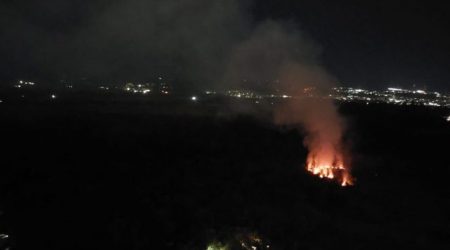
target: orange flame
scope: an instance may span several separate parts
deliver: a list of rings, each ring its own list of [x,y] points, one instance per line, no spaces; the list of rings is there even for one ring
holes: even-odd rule
[[[348,186],[353,185],[353,179],[350,174],[348,168],[344,167],[343,159],[342,155],[336,152],[324,150],[317,152],[311,152],[308,154],[307,165],[307,171],[322,178],[334,179],[338,181],[341,186]]]

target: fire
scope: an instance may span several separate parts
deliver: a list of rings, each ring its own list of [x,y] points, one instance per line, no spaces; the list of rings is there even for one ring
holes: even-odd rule
[[[346,127],[345,119],[339,114],[338,109],[330,99],[308,98],[301,99],[291,98],[286,104],[276,111],[275,116],[276,123],[284,125],[291,125],[298,126],[304,134],[303,144],[305,148],[309,150],[306,165],[306,169],[313,174],[322,178],[331,179],[337,181],[343,186],[353,185],[353,180],[349,170],[349,162],[347,157],[344,158],[344,153],[347,147],[345,141],[343,140]]]
[[[317,176],[321,178],[335,179],[339,182],[341,186],[348,186],[353,185],[353,180],[349,172],[348,168],[344,167],[343,158],[341,154],[335,152],[329,153],[331,151],[323,150],[316,152],[310,152],[308,156],[306,167],[308,171]]]

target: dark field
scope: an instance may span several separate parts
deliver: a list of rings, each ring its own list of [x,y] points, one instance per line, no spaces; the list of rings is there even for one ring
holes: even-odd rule
[[[226,242],[238,232],[256,232],[273,249],[450,249],[450,124],[443,117],[450,114],[449,110],[431,108],[349,104],[341,105],[339,110],[349,119],[347,139],[351,143],[353,159],[353,173],[357,180],[355,186],[347,188],[310,176],[303,168],[307,151],[302,144],[302,134],[296,130],[273,126],[266,113],[255,116],[247,114],[228,115],[228,110],[212,103],[177,102],[160,104],[142,101],[100,102],[57,101],[52,102],[0,104],[2,138],[0,186],[0,233],[8,233],[12,249],[205,249],[213,240]]]

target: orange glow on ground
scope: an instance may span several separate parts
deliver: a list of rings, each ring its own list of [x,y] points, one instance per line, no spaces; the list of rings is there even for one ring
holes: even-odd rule
[[[341,155],[334,152],[326,151],[322,151],[311,153],[308,156],[306,167],[307,165],[307,171],[308,171],[317,176],[323,178],[333,179],[339,182],[341,186],[349,186],[353,185],[353,179],[350,174],[348,169],[344,166],[343,161]]]

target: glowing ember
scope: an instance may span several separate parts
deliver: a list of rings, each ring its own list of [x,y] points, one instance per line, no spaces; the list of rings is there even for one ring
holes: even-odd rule
[[[315,175],[319,176],[321,178],[336,179],[342,186],[346,186],[353,185],[353,181],[348,169],[344,166],[343,161],[343,157],[339,154],[333,151],[326,150],[322,150],[317,152],[311,152],[309,153],[306,166],[308,171]]]
[[[301,127],[301,131],[305,133],[303,144],[309,151],[306,164],[306,169],[313,174],[322,178],[332,179],[337,181],[343,186],[353,185],[353,179],[350,175],[347,156],[344,162],[344,150],[346,146],[343,136],[345,131],[345,120],[340,115],[337,108],[331,100],[314,98],[300,99],[291,98],[286,105],[277,110],[275,120],[278,124],[284,124],[293,125]]]

